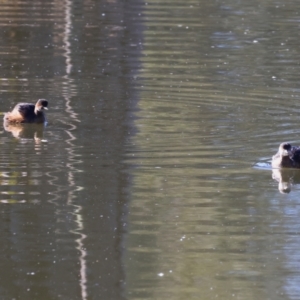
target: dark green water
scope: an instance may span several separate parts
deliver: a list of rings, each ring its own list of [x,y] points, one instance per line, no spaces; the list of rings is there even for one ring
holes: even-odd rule
[[[246,299],[298,299],[300,278],[298,262],[300,176],[297,171],[287,172],[272,171],[268,165],[282,140],[299,144],[299,30],[299,2],[215,1],[73,1],[39,1],[1,2],[0,7],[0,112],[5,113],[17,102],[34,102],[39,98],[49,99],[48,126],[12,126],[0,129],[0,236],[2,243],[0,254],[0,299]]]

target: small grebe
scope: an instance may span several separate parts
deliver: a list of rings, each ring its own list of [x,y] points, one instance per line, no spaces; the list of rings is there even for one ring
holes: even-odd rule
[[[4,117],[4,122],[15,123],[44,123],[46,120],[44,110],[47,110],[48,102],[47,100],[43,99],[39,99],[36,104],[26,103],[20,103],[16,105],[12,111],[5,114]]]
[[[300,168],[300,147],[298,146],[292,146],[291,144],[287,143],[281,143],[278,151],[272,158],[272,167],[275,168]]]

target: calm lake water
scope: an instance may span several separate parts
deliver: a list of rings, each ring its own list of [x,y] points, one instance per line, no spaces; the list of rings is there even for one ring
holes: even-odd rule
[[[1,1],[0,6],[0,117],[18,102],[34,102],[41,97],[49,100],[48,123],[45,127],[36,125],[0,127],[0,236],[2,244],[0,252],[0,299],[71,299],[131,299],[300,299],[300,171],[271,171],[270,160],[282,141],[300,144],[299,32],[300,6],[299,1],[208,1],[196,0],[139,1],[50,0],[43,2],[33,1]]]

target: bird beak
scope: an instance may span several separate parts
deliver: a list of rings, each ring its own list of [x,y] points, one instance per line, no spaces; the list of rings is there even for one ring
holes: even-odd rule
[[[47,107],[43,107],[43,109],[48,110],[48,108]]]

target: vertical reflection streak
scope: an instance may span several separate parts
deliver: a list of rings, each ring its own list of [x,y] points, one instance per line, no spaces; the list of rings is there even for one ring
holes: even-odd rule
[[[75,151],[76,146],[73,142],[78,138],[72,133],[77,127],[74,123],[68,123],[70,127],[66,132],[70,138],[65,141],[70,146],[66,148],[68,155],[68,161],[67,165],[68,173],[68,180],[70,189],[68,195],[67,204],[74,207],[75,222],[78,226],[71,232],[79,237],[76,239],[77,247],[76,247],[80,254],[79,258],[80,266],[80,277],[81,299],[86,300],[87,298],[87,280],[86,253],[84,245],[84,240],[87,236],[82,233],[84,229],[83,218],[81,213],[82,209],[82,206],[73,204],[73,199],[77,197],[73,194],[77,191],[81,190],[82,188],[77,186],[74,178],[74,174],[81,171],[75,166],[81,162],[81,161]],[[80,122],[75,112],[73,111],[70,97],[75,95],[76,86],[70,76],[72,70],[71,51],[71,46],[70,39],[72,26],[71,12],[72,4],[72,0],[65,0],[65,21],[64,36],[63,40],[65,45],[65,51],[64,55],[66,60],[66,75],[64,76],[66,84],[63,89],[63,96],[65,99],[66,110],[71,119],[75,122]]]
[[[71,57],[70,53],[71,54],[69,37],[71,33],[71,0],[65,0],[65,23],[64,38],[65,48],[66,68],[66,74],[68,75],[70,74],[72,69]]]

